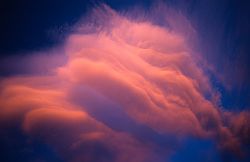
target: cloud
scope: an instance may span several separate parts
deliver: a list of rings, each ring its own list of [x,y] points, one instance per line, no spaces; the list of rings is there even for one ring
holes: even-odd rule
[[[1,124],[11,122],[21,127],[25,134],[30,137],[37,138],[52,146],[65,161],[94,161],[141,162],[164,161],[170,157],[182,140],[191,136],[197,138],[212,139],[216,141],[218,147],[227,150],[241,152],[240,148],[249,135],[246,119],[247,112],[243,112],[238,116],[233,113],[222,112],[211,98],[217,95],[211,85],[209,79],[198,64],[187,37],[179,32],[181,27],[169,24],[182,24],[173,20],[166,26],[160,26],[150,21],[137,21],[117,13],[106,6],[94,10],[88,22],[81,21],[67,38],[62,46],[55,55],[45,55],[46,59],[41,59],[41,55],[26,56],[27,67],[32,68],[32,72],[23,76],[12,76],[3,78],[1,82],[0,97],[0,110]],[[62,52],[61,56],[62,60],[66,59],[65,64],[58,63],[58,52]],[[51,65],[44,69],[46,73],[40,73],[48,60]]]

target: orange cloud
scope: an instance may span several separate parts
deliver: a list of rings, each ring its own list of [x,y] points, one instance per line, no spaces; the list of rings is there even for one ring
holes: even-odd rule
[[[1,82],[0,99],[0,112],[1,122],[18,122],[26,134],[43,140],[55,148],[66,161],[112,161],[123,162],[128,161],[132,162],[161,161],[161,158],[170,154],[172,148],[159,146],[156,141],[142,140],[131,131],[129,132],[113,129],[111,125],[102,121],[95,113],[89,113],[89,109],[94,109],[94,103],[99,101],[99,95],[106,99],[101,102],[117,105],[113,109],[126,117],[116,121],[118,125],[121,120],[131,120],[134,124],[127,127],[143,126],[151,130],[154,134],[173,137],[177,140],[190,136],[216,139],[222,148],[240,148],[239,135],[241,130],[237,130],[238,125],[247,127],[242,118],[233,120],[234,115],[228,119],[235,121],[230,124],[233,128],[228,128],[224,121],[224,113],[220,112],[215,103],[206,98],[206,94],[214,95],[213,91],[208,78],[197,64],[188,45],[184,36],[165,27],[161,27],[149,22],[139,22],[128,19],[106,8],[110,20],[100,29],[94,32],[85,33],[81,31],[84,26],[80,26],[78,32],[70,34],[63,47],[68,58],[66,64],[54,69],[52,74],[23,76],[6,78]],[[116,115],[109,106],[99,104],[97,110],[106,113],[102,116]],[[84,95],[89,95],[89,97],[81,96],[75,92],[77,88]],[[86,89],[80,87],[86,87],[96,93],[91,95]],[[245,134],[249,134],[249,131],[242,130]],[[36,62],[41,68],[41,62]],[[98,151],[102,154],[96,155]]]

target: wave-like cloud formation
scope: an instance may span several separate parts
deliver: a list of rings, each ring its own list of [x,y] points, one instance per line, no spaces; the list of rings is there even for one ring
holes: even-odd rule
[[[67,57],[66,65],[51,69],[52,73],[46,74],[41,74],[41,67],[50,59],[41,59],[46,61],[39,62],[40,59],[27,59],[34,62],[28,62],[36,72],[36,66],[40,67],[39,75],[32,74],[24,76],[15,76],[3,78],[1,82],[0,99],[0,119],[1,125],[8,123],[21,127],[24,133],[31,137],[40,139],[49,145],[66,161],[81,162],[79,161],[98,162],[139,162],[166,161],[176,149],[183,139],[193,137],[216,140],[218,149],[229,150],[237,154],[243,153],[241,148],[249,139],[249,115],[246,111],[239,114],[223,112],[217,107],[213,99],[216,95],[210,83],[208,77],[197,64],[186,37],[169,26],[160,26],[148,21],[137,21],[118,14],[114,11],[105,6],[93,11],[94,18],[97,22],[81,22],[75,31],[69,35],[65,43],[58,51],[66,53]]]

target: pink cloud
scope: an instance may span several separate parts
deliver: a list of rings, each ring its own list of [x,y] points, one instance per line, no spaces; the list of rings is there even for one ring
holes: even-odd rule
[[[13,122],[17,120],[25,133],[30,136],[40,138],[55,148],[66,161],[114,161],[123,162],[127,161],[136,162],[158,161],[167,156],[173,151],[171,147],[158,146],[157,142],[148,140],[143,142],[131,132],[121,131],[114,129],[108,124],[88,112],[94,105],[84,105],[85,102],[98,102],[98,95],[105,97],[104,103],[112,102],[120,108],[119,112],[125,115],[137,125],[144,126],[151,129],[157,134],[165,136],[174,136],[177,141],[190,136],[214,139],[218,141],[218,147],[239,150],[241,135],[246,139],[249,134],[245,120],[245,113],[236,118],[235,114],[227,115],[219,110],[215,103],[206,98],[205,94],[215,95],[208,78],[197,64],[186,37],[172,29],[155,25],[148,21],[138,22],[126,18],[106,7],[102,10],[110,20],[102,24],[103,28],[97,28],[95,32],[84,33],[82,29],[90,27],[82,25],[78,27],[75,33],[70,34],[64,44],[59,51],[65,53],[62,57],[68,59],[64,65],[50,66],[51,73],[24,76],[4,78],[1,82],[0,97],[0,112],[1,122]],[[41,65],[45,64],[53,56],[47,56],[47,59],[39,59],[34,55],[27,63],[36,71],[41,71]],[[77,96],[75,90],[81,87],[87,87],[97,93],[88,97],[82,96]],[[108,107],[100,105],[95,110],[110,114],[114,113]],[[230,127],[224,123],[224,118],[228,118]],[[97,157],[96,153],[99,149],[103,154]],[[101,14],[96,9],[95,14]],[[83,92],[86,96],[89,92]]]

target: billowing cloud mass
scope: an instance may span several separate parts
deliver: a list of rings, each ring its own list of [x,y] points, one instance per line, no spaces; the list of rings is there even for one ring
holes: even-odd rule
[[[63,44],[57,49],[43,53],[53,53],[49,55],[41,55],[36,60],[36,55],[28,56],[25,69],[32,73],[10,76],[1,79],[0,100],[0,122],[2,128],[11,127],[20,128],[24,135],[34,139],[38,139],[51,146],[62,160],[72,162],[155,162],[168,161],[180,146],[182,141],[190,137],[215,141],[216,149],[229,152],[242,158],[245,153],[243,148],[249,141],[250,130],[249,125],[249,112],[238,113],[228,112],[217,106],[218,94],[210,84],[209,77],[197,62],[202,60],[196,59],[196,55],[190,45],[188,33],[195,32],[189,26],[187,30],[192,30],[183,32],[176,26],[189,25],[186,19],[183,23],[178,23],[179,19],[168,18],[164,19],[166,25],[159,25],[145,18],[141,20],[130,18],[117,13],[106,6],[94,10],[88,19],[84,19],[75,26]],[[66,61],[58,66],[59,58]],[[171,16],[181,17],[180,15],[171,13]],[[18,65],[18,60],[14,60],[14,64]]]

